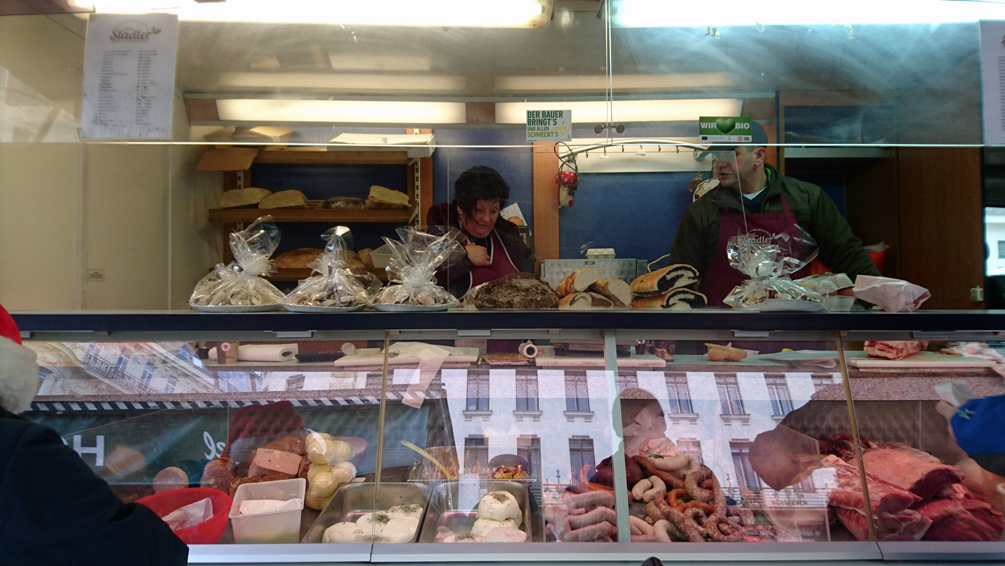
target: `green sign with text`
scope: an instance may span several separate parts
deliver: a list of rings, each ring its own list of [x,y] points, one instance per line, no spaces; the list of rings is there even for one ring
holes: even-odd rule
[[[528,142],[543,141],[572,141],[572,129],[571,110],[527,110],[526,115],[526,133]]]
[[[727,142],[748,143],[752,141],[751,132],[751,118],[747,117],[699,117],[699,135],[700,141],[717,142]]]

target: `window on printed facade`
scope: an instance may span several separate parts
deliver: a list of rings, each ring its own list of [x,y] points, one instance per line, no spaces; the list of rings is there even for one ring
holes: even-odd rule
[[[482,375],[469,375],[467,383],[467,410],[472,411],[486,411],[490,410],[489,402],[490,398],[490,386],[489,377],[486,373]]]
[[[736,376],[722,376],[716,375],[716,381],[722,414],[733,415],[746,415],[740,393]]]
[[[677,442],[677,446],[680,451],[699,463],[703,464],[700,440],[692,438],[679,438]]]
[[[569,439],[570,455],[570,464],[573,477],[578,478],[581,476],[584,466],[587,466],[587,473],[595,467],[594,445],[592,438],[579,436],[574,436]]]
[[[482,435],[470,435],[465,438],[464,455],[464,471],[468,473],[474,473],[488,470],[488,451],[487,438]]]
[[[812,380],[814,388],[814,392],[819,391],[825,387],[829,386],[834,384],[834,380],[832,376],[828,374],[816,374],[812,376]]]
[[[730,447],[735,476],[735,481],[739,487],[744,487],[755,489],[760,488],[760,482],[759,478],[752,468],[749,457],[750,446],[750,442],[744,441],[735,441],[730,443]]]
[[[623,392],[627,389],[632,388],[639,388],[637,375],[634,373],[629,374],[618,374],[618,387],[619,393]]]
[[[516,409],[519,411],[538,411],[538,382],[537,375],[529,373],[525,374],[518,373],[516,377]]]
[[[792,404],[785,377],[781,375],[766,376],[765,381],[767,386],[772,408],[772,414],[775,416],[784,416],[792,411]]]
[[[586,374],[578,375],[566,375],[565,380],[566,390],[567,410],[571,412],[586,412],[590,411],[590,404]]]
[[[667,374],[666,379],[668,393],[669,409],[669,413],[693,413],[688,387],[686,374]]]
[[[541,447],[540,438],[536,436],[520,436],[517,441],[518,442],[517,455],[524,459],[529,464],[529,468],[528,472],[534,477],[540,478],[541,470]]]

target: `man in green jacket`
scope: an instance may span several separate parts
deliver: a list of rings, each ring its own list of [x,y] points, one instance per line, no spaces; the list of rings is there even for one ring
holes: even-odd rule
[[[720,184],[689,206],[680,222],[670,255],[670,264],[680,263],[694,266],[701,275],[699,290],[706,295],[710,306],[719,305],[734,287],[748,277],[729,265],[725,253],[727,239],[748,228],[778,233],[796,223],[812,236],[819,246],[819,258],[834,272],[847,274],[853,281],[858,274],[881,275],[833,201],[818,186],[781,175],[775,168],[765,163],[766,150],[767,137],[760,125],[753,121],[753,144],[720,149],[717,145],[715,151],[734,151],[735,163],[728,159],[720,159],[716,166]],[[806,269],[793,277],[800,277],[810,274]]]

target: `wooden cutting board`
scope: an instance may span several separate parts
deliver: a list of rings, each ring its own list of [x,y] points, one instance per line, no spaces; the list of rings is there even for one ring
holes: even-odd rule
[[[846,360],[850,366],[861,368],[907,368],[911,367],[926,368],[988,367],[996,366],[995,361],[943,354],[932,352],[920,352],[911,356],[898,360],[858,357],[850,357]]]
[[[594,367],[601,368],[605,367],[605,360],[603,356],[587,357],[559,356],[539,356],[533,359],[537,367]],[[656,368],[666,368],[666,361],[650,354],[628,356],[617,359],[619,367]]]

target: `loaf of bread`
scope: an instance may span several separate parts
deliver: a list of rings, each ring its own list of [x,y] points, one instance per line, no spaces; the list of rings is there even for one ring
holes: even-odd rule
[[[583,310],[592,308],[593,300],[590,294],[584,292],[582,293],[574,293],[566,295],[559,300],[559,308],[564,309]]]
[[[632,293],[635,297],[654,295],[661,295],[672,289],[688,286],[698,281],[699,276],[697,270],[691,266],[682,264],[674,264],[640,276],[633,281],[630,287]]]
[[[364,270],[366,267],[364,263],[357,259],[353,258],[346,261],[345,268],[353,271],[360,270]]]
[[[366,208],[366,200],[356,197],[347,197],[341,196],[339,197],[333,197],[328,199],[323,203],[322,208],[330,209],[353,210],[357,210]]]
[[[574,271],[568,274],[557,286],[556,291],[559,297],[564,297],[572,294],[585,292],[592,285],[601,279],[601,274],[596,268],[588,267],[583,269]]]
[[[372,248],[364,248],[357,253],[357,258],[363,263],[366,268],[374,268],[373,260],[371,256]]]
[[[731,347],[731,342],[725,346],[707,343],[705,344],[708,348],[707,356],[710,361],[720,361],[735,362],[743,359],[748,355],[745,350]]]
[[[639,296],[634,297],[631,303],[634,308],[639,309],[662,309],[680,311],[705,308],[707,304],[707,298],[701,293],[684,288],[678,288],[659,295]]]
[[[589,292],[601,294],[613,303],[611,306],[622,307],[628,306],[632,300],[630,287],[627,283],[619,279],[600,279],[588,287]]]
[[[302,269],[311,267],[312,264],[324,250],[317,248],[297,248],[278,255],[273,258],[274,266],[280,269]]]
[[[530,309],[553,308],[557,306],[559,301],[557,296],[550,286],[533,274],[520,272],[508,275],[476,287],[472,292],[475,307],[482,309]]]
[[[220,208],[252,208],[257,207],[260,201],[273,193],[267,189],[251,187],[247,188],[228,190],[221,193],[219,204]]]
[[[366,200],[367,207],[373,209],[404,209],[409,207],[409,199],[408,195],[402,192],[389,189],[385,187],[375,185],[370,187],[369,197]]]
[[[308,199],[301,191],[295,190],[286,190],[271,194],[262,199],[258,205],[260,209],[304,209],[309,208]]]

